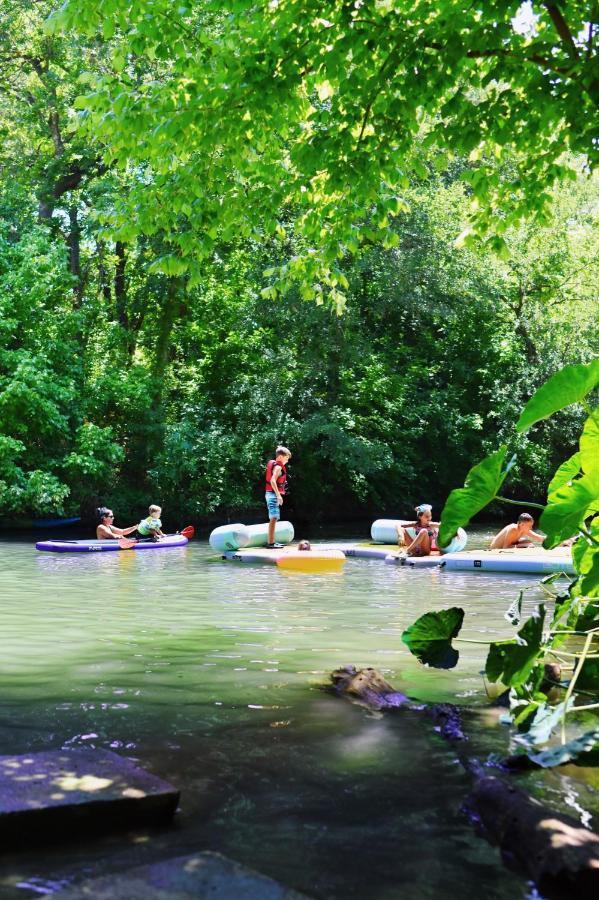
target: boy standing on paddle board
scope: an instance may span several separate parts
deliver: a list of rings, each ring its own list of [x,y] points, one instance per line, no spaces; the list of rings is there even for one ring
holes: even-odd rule
[[[280,517],[280,508],[283,504],[283,500],[286,489],[286,465],[291,457],[291,452],[286,446],[277,446],[275,454],[275,458],[268,461],[266,469],[265,484],[265,498],[269,516],[267,549],[281,549],[283,545],[274,541],[276,524]]]

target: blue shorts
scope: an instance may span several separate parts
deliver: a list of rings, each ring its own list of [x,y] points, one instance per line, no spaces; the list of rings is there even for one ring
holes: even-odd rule
[[[273,492],[265,492],[265,498],[268,510],[269,518],[273,518],[280,519],[280,507],[277,500],[277,495]]]

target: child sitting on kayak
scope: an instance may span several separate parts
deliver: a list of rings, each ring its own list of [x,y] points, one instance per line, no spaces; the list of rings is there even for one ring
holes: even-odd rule
[[[397,527],[398,539],[398,545],[406,547],[407,556],[426,556],[440,552],[437,543],[437,536],[440,523],[432,521],[432,506],[428,504],[420,504],[415,509],[417,521]],[[414,534],[413,539],[410,532]]]
[[[161,514],[161,507],[156,505],[149,505],[149,516],[141,520],[137,527],[138,535],[144,540],[158,541],[164,535],[162,531]]]

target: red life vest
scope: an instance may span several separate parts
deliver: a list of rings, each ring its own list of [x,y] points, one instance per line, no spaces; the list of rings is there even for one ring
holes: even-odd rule
[[[281,495],[285,495],[286,485],[286,466],[276,460],[269,460],[266,469],[266,479],[265,490],[268,492],[273,492],[273,488],[271,482],[272,474],[275,466],[281,466],[281,472],[276,480],[277,486]]]

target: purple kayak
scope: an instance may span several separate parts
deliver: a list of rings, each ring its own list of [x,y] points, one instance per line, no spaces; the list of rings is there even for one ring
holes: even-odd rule
[[[35,546],[38,551],[65,553],[110,552],[118,551],[129,552],[129,550],[153,550],[168,549],[185,546],[188,542],[187,538],[181,534],[167,536],[158,542],[144,541],[139,541],[130,548],[124,549],[120,547],[118,540],[100,540],[96,539],[84,540],[47,540],[37,542]]]

